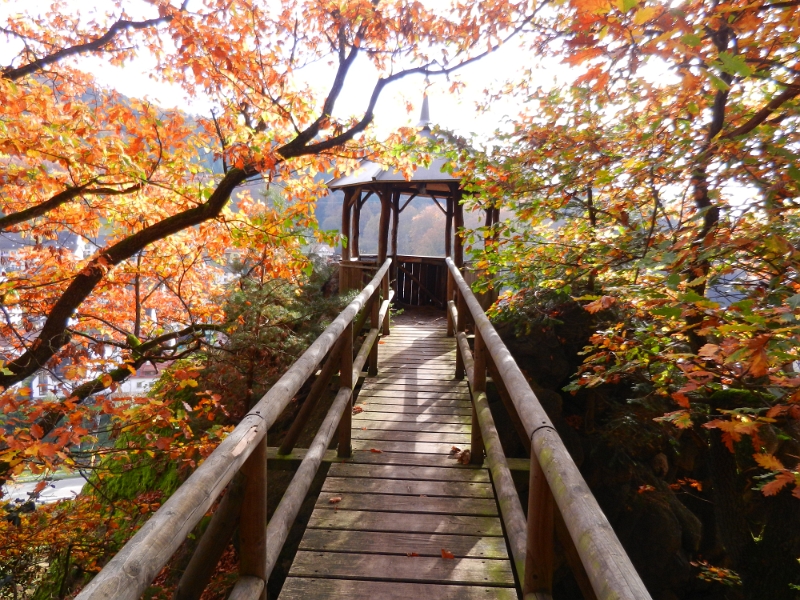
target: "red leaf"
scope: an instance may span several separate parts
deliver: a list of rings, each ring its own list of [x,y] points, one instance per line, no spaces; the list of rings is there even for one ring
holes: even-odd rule
[[[334,504],[336,504],[342,501],[342,497],[340,496],[335,496],[337,497],[332,497],[329,499],[329,503]]]
[[[383,451],[379,449],[372,448],[371,447],[370,452],[375,453],[382,453]]]
[[[443,559],[453,559],[455,558],[454,554],[445,549],[441,549],[441,555]]]
[[[419,554],[415,552],[408,552],[405,554],[409,557],[419,557]]]
[[[794,476],[788,472],[778,473],[775,479],[762,487],[761,491],[766,496],[771,496],[775,495],[783,489],[786,485],[794,480]]]
[[[678,391],[680,392],[675,392],[670,395],[681,407],[686,408],[690,408],[690,401],[688,397],[685,393]]]

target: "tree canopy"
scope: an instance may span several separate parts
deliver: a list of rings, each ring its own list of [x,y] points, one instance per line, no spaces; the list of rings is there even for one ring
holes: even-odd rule
[[[76,4],[56,0],[38,14],[11,15],[1,32],[19,52],[0,72],[3,213],[0,228],[19,245],[6,265],[2,288],[4,363],[0,378],[3,411],[20,413],[21,429],[9,431],[0,455],[5,475],[27,467],[42,468],[64,460],[64,448],[85,434],[78,406],[88,396],[113,386],[147,361],[173,359],[202,346],[207,332],[221,326],[218,267],[226,264],[226,251],[238,249],[256,271],[291,280],[303,265],[301,229],[313,228],[313,201],[323,193],[317,173],[347,171],[359,157],[380,153],[392,139],[378,144],[369,134],[377,101],[385,87],[412,74],[446,75],[493,49],[530,19],[525,3],[458,4],[450,11],[434,11],[417,2],[211,2],[105,2],[88,13]],[[147,53],[158,61],[153,77],[183,86],[189,94],[209,98],[216,107],[214,114],[196,117],[117,94],[80,69],[83,57],[98,56],[122,66],[139,53]],[[336,109],[336,102],[358,56],[370,61],[378,73],[365,111],[357,116]],[[49,369],[59,380],[54,401],[30,403],[28,388],[14,388],[42,369]],[[266,205],[239,186],[252,181],[281,182],[285,201],[278,207]],[[68,233],[90,243],[86,257],[70,252],[56,240]],[[327,66],[327,75],[304,75],[317,62]],[[68,413],[73,424],[60,421]]]

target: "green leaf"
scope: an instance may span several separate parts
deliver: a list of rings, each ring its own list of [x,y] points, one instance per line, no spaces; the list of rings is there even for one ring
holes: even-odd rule
[[[786,303],[794,309],[796,309],[800,308],[800,294],[796,294],[796,295],[789,297],[786,301]]]
[[[800,169],[794,166],[789,166],[788,171],[788,173],[795,181],[800,182]]]
[[[655,315],[662,316],[670,318],[679,318],[682,313],[682,309],[677,307],[659,307],[661,308],[652,309],[650,312]]]
[[[638,0],[617,0],[617,5],[618,9],[624,13],[629,11],[638,5]]]
[[[695,47],[700,46],[702,42],[702,38],[698,35],[694,34],[686,34],[680,38],[681,42],[688,46]]]
[[[709,71],[705,71],[710,80],[712,84],[717,90],[722,91],[726,91],[730,89],[730,85],[726,83],[726,82],[716,75]]]
[[[672,274],[667,278],[666,283],[667,287],[671,289],[676,290],[680,283],[681,279],[679,274]]]
[[[728,52],[721,52],[719,56],[719,61],[721,64],[721,68],[725,73],[747,77],[753,73],[753,69],[747,65],[744,58],[740,55],[734,55]]]

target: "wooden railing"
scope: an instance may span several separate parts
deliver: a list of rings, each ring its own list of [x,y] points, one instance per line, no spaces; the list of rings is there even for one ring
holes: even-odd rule
[[[456,377],[467,376],[473,395],[472,438],[472,460],[482,463],[484,450],[495,488],[511,551],[522,584],[524,599],[546,600],[551,597],[554,559],[554,536],[558,535],[568,561],[585,598],[607,600],[645,600],[651,597],[606,518],[533,391],[454,263],[447,258],[448,335],[457,337]],[[530,479],[527,520],[515,488],[485,394],[488,369],[512,420],[530,448]],[[470,324],[474,326],[474,348],[470,349],[466,328]]]
[[[137,600],[213,504],[223,490],[228,487],[178,587],[175,598],[198,598],[210,578],[218,559],[238,520],[240,536],[240,559],[239,578],[229,599],[240,600],[266,598],[266,582],[334,434],[338,434],[338,455],[349,458],[353,389],[366,363],[370,372],[377,372],[379,330],[388,333],[387,313],[391,299],[388,276],[391,259],[387,259],[365,288],[261,399],[216,449],[77,597],[81,600]],[[266,500],[267,450],[266,432],[307,380],[314,375],[326,354],[328,358],[305,403],[315,403],[336,370],[340,372],[339,391],[303,460],[268,524]],[[372,323],[357,355],[353,358],[353,333],[359,331],[368,317]],[[302,429],[310,413],[310,408],[297,416],[295,425]],[[279,452],[290,453],[298,432],[290,433],[295,437],[283,446]],[[363,308],[362,317],[354,324],[355,317]]]

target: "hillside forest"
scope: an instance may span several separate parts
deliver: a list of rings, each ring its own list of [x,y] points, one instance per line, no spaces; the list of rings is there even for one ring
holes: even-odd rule
[[[497,299],[487,312],[535,391],[655,600],[796,600],[800,589],[800,0],[488,0],[427,3],[410,0],[132,0],[9,2],[0,11],[0,358],[0,484],[37,481],[32,497],[23,503],[0,495],[0,598],[73,598],[210,453],[353,296],[338,293],[333,269],[305,252],[313,242],[340,248],[341,195],[330,195],[323,182],[352,172],[363,158],[407,174],[444,154],[450,172],[461,179],[466,220],[462,231],[477,293],[491,289]],[[406,126],[384,136],[376,134],[375,110],[396,87],[434,81],[458,95],[466,68],[511,44],[526,66],[507,80],[486,82],[475,114],[513,105],[492,136],[471,136],[436,128],[431,139]],[[153,64],[150,75],[212,108],[198,115],[122,94],[91,72],[92,60],[124,68],[144,57]],[[433,204],[419,198],[401,215],[399,253],[442,256],[444,217]],[[85,476],[84,492],[73,500],[44,506],[35,501],[55,477]],[[235,539],[223,554],[204,599],[228,597],[238,561]],[[170,598],[198,529],[154,582],[147,597]],[[361,214],[361,252],[376,252],[379,207],[369,201]],[[122,394],[132,377],[150,365],[161,375],[149,390]],[[558,569],[553,598],[580,598],[571,576]],[[366,102],[358,113],[341,101],[343,88],[357,83]],[[503,437],[508,456],[526,456],[511,434]],[[541,77],[540,61],[557,66],[558,78]],[[501,218],[486,227],[485,210],[497,209]],[[292,415],[283,416],[274,433],[279,439]],[[497,412],[498,427],[512,431],[507,416]]]

